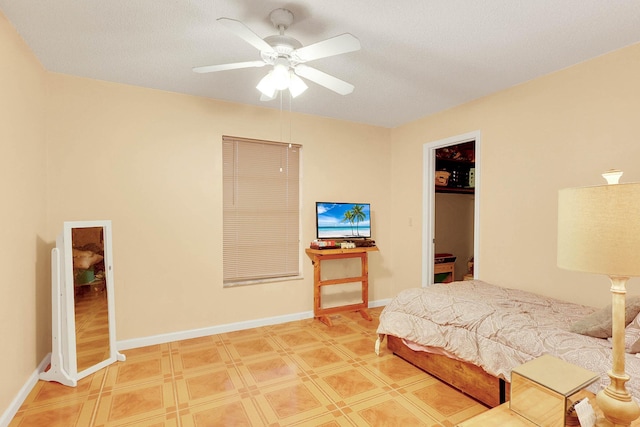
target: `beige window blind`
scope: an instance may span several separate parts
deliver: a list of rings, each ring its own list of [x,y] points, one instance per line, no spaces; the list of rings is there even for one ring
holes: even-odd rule
[[[223,136],[223,273],[225,286],[268,279],[283,278],[300,275],[299,264],[300,179],[300,145]]]

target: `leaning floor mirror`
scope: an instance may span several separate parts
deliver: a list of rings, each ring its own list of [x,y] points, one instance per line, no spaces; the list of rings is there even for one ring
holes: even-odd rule
[[[119,360],[124,361],[125,357],[117,351],[115,336],[115,306],[112,255],[111,221],[76,221],[64,223],[63,229],[56,241],[56,246],[51,252],[52,275],[52,349],[50,366],[39,375],[42,380],[55,381],[68,386],[76,386],[78,380]]]

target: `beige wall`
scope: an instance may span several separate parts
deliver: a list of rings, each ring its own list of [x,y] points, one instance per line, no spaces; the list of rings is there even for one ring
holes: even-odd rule
[[[640,181],[640,121],[640,43],[578,65],[392,130],[392,220],[393,286],[395,291],[417,285],[421,272],[421,239],[422,167],[422,144],[477,130],[481,132],[480,240],[480,253],[475,256],[481,279],[500,285],[519,288],[595,306],[602,306],[609,302],[609,283],[605,277],[560,270],[556,265],[557,191],[566,187],[605,184],[599,173],[612,168],[624,169],[623,182]],[[630,293],[640,293],[638,278],[629,283]],[[412,226],[408,226],[407,216],[413,218]]]
[[[2,197],[0,212],[0,294],[0,379],[0,417],[46,353],[50,336],[50,320],[49,253],[45,239],[45,161],[46,157],[44,120],[46,91],[44,70],[4,16],[0,13],[0,92],[0,193]]]
[[[304,280],[229,288],[222,287],[221,137],[227,135],[281,141],[281,119],[278,110],[258,108],[170,93],[55,74],[51,74],[48,118],[50,227],[48,238],[52,243],[64,220],[112,219],[117,331],[118,341],[245,321],[312,311],[313,304],[311,261],[303,254]],[[371,256],[371,300],[390,298],[390,262],[386,247],[389,241],[390,163],[389,130],[381,128],[297,114],[285,117],[285,129],[291,123],[291,140],[303,145],[303,246],[315,238],[315,200],[366,201],[371,203],[375,237],[382,251]]]

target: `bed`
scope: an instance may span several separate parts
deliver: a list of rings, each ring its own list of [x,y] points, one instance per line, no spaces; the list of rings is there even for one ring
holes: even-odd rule
[[[398,294],[381,312],[376,352],[386,337],[388,348],[394,353],[490,407],[496,406],[508,399],[511,369],[544,354],[551,354],[566,361],[601,374],[600,380],[590,386],[589,390],[595,393],[610,382],[607,373],[611,368],[611,342],[605,337],[590,336],[610,333],[610,309],[598,309],[542,296],[524,291],[496,286],[477,280],[444,284],[435,284],[425,288],[409,289]],[[626,386],[637,401],[640,396],[640,359],[634,354],[626,354],[626,372],[632,377]],[[631,326],[640,324],[640,298],[627,302],[628,343],[636,333],[640,343],[640,329],[632,330]]]

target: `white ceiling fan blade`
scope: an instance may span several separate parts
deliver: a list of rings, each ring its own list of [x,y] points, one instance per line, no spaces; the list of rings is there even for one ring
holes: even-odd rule
[[[239,21],[228,18],[220,18],[216,20],[224,25],[238,36],[253,46],[260,51],[275,52],[273,48],[266,42],[250,29],[243,23]]]
[[[196,67],[191,70],[197,73],[206,73],[237,69],[256,67],[262,67],[267,64],[263,61],[250,61],[246,62],[243,62],[215,65]]]
[[[346,33],[341,35],[300,48],[294,51],[291,55],[296,59],[305,62],[327,57],[359,50],[361,47],[359,40],[354,36],[348,33]]]
[[[354,89],[353,85],[316,69],[299,63],[294,69],[295,73],[300,76],[306,78],[339,94],[344,95],[351,93]]]

